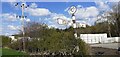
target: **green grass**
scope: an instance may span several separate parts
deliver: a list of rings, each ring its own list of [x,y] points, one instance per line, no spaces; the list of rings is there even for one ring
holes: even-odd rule
[[[26,53],[20,52],[15,50],[9,49],[4,48],[0,48],[0,51],[2,49],[2,55],[28,55]]]
[[[0,48],[0,56],[2,56],[2,48]]]

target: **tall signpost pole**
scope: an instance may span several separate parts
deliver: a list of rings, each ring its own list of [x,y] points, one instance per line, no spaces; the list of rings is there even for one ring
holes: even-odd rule
[[[77,10],[75,6],[74,6],[70,7],[70,8],[68,12],[72,15],[72,23],[74,30],[74,35],[76,39],[77,37],[77,33],[76,29],[77,27],[75,15],[76,10]]]
[[[68,12],[72,15],[72,22],[74,30],[74,36],[77,40],[79,37],[77,35],[77,31],[76,30],[77,26],[76,21],[75,14],[77,10],[78,9],[74,6],[71,6]],[[76,47],[75,45],[76,52],[79,52],[79,48],[78,43]]]
[[[78,9],[74,6],[71,6],[68,11],[68,13],[72,15],[72,25],[74,29],[74,35],[75,39],[79,39],[79,37],[77,35],[77,31],[76,30],[77,26],[76,22],[75,13],[77,10]],[[59,25],[60,24],[67,24],[69,23],[65,20],[61,18],[59,18],[57,20]],[[79,52],[79,48],[78,43],[76,47],[75,45],[75,49],[72,51],[76,50],[76,52]]]

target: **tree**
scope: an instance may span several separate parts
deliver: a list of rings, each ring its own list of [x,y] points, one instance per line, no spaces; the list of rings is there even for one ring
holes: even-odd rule
[[[10,38],[6,36],[0,36],[1,39],[2,37],[2,46],[4,47],[8,46],[11,42],[11,38]]]
[[[85,43],[81,40],[78,40],[74,38],[73,32],[73,28],[71,27],[67,29],[63,30],[53,28],[49,28],[45,25],[38,23],[31,23],[27,25],[26,24],[25,32],[26,36],[30,36],[32,40],[31,41],[27,41],[26,44],[26,48],[27,52],[38,53],[50,52],[51,53],[65,53],[63,52],[67,53],[71,53],[76,55],[80,55],[80,53],[85,55],[87,52],[86,48],[84,47],[86,47]],[[76,46],[78,45],[80,47],[80,51],[79,53],[75,51],[76,52],[73,52],[75,47]],[[18,45],[13,44],[16,46]],[[17,46],[15,49],[18,48]]]
[[[120,28],[120,9],[119,8],[120,8],[120,2],[117,2],[115,5],[113,5],[112,11],[108,11],[103,13],[102,15],[98,16],[98,20],[96,21],[96,24],[91,28],[94,29],[94,31],[96,31],[95,33],[99,32],[98,33],[101,33],[101,32],[103,33],[103,32],[108,34],[108,37],[111,37],[114,36],[114,37],[117,36],[118,37],[120,36],[120,29],[119,28]],[[93,27],[96,27],[97,29],[95,29]],[[99,22],[99,21],[102,21],[102,22]],[[101,17],[99,18],[99,17]],[[107,19],[107,20],[106,20]],[[98,22],[99,22],[99,23]],[[106,29],[107,28],[107,29]]]
[[[112,33],[112,35],[119,36],[120,36],[120,28],[119,30],[120,26],[120,8],[119,10],[120,6],[120,2],[118,2],[114,5],[113,6],[112,11],[109,11],[108,14],[110,16],[104,16],[107,17],[108,21],[109,21],[109,25],[107,26],[110,26],[111,29],[110,30]]]

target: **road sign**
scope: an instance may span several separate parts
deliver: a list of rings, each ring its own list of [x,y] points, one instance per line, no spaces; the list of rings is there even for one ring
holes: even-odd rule
[[[58,24],[63,25],[67,24],[67,21],[61,18],[58,18],[57,20]]]
[[[77,9],[75,6],[71,6],[69,10],[68,11],[69,14],[74,14],[77,10]]]

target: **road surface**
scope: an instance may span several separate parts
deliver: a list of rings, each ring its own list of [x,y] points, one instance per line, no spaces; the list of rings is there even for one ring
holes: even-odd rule
[[[120,43],[108,43],[106,44],[90,44],[91,47],[100,47],[113,49],[118,49],[119,46],[120,48]]]

